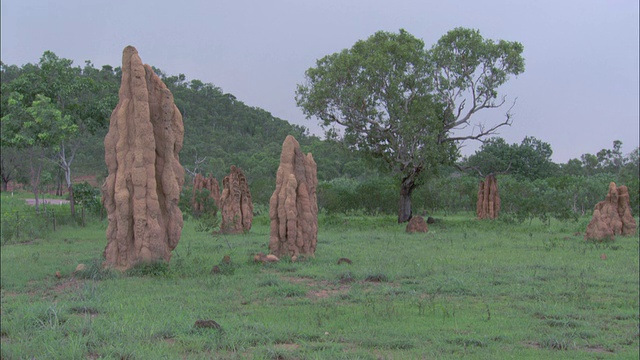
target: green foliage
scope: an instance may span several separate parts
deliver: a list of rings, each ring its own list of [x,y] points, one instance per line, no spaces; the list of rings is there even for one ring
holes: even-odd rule
[[[19,148],[39,148],[56,147],[64,138],[77,132],[77,126],[73,124],[70,118],[62,115],[62,112],[55,107],[50,98],[40,94],[36,95],[34,100],[30,103],[25,102],[25,97],[19,93],[13,92],[8,103],[9,109],[7,114],[2,117],[2,140],[3,144]]]
[[[514,175],[522,180],[526,179],[533,180],[547,178],[554,175],[557,167],[551,160],[552,150],[549,144],[533,137],[526,136],[523,140],[520,145],[516,144],[508,145],[504,139],[498,137],[492,138],[485,142],[477,152],[469,157],[464,163],[464,165],[479,172],[484,175],[506,172]]]
[[[215,231],[220,229],[220,225],[221,219],[214,213],[208,212],[210,213],[204,213],[196,218],[197,224],[196,222],[195,228],[196,232],[202,232],[211,233]]]
[[[367,179],[359,180],[348,178],[336,178],[330,181],[319,182],[317,190],[318,206],[323,210],[329,213],[340,213],[361,212],[368,215],[387,214],[392,213],[397,210],[396,206],[397,196],[397,185],[393,178],[377,177],[372,177]]]
[[[217,213],[217,207],[213,198],[211,197],[208,189],[200,189],[196,191],[195,196],[193,193],[194,190],[192,186],[190,187],[184,187],[180,197],[179,206],[185,218],[193,218],[196,222],[196,231],[210,233],[220,228],[220,219]],[[194,208],[194,204],[198,204],[198,208]]]
[[[95,188],[85,181],[85,182],[73,185],[73,189],[74,197],[73,201],[78,205],[82,206],[93,215],[97,215],[101,214],[103,207],[101,199],[101,192],[99,188]]]
[[[423,185],[413,193],[415,207],[418,213],[427,213],[442,212],[446,214],[455,213],[462,211],[475,211],[477,196],[478,185],[479,179],[474,176],[463,175],[450,169],[440,169],[440,176],[434,176],[427,178]]]
[[[169,263],[166,261],[160,259],[155,261],[149,262],[140,262],[125,272],[127,276],[138,276],[157,277],[168,276],[169,272]]]
[[[104,268],[102,265],[102,259],[95,259],[85,264],[85,269],[74,272],[74,276],[79,279],[84,279],[97,281],[102,280],[113,279],[118,277],[118,273],[115,271],[108,268]]]

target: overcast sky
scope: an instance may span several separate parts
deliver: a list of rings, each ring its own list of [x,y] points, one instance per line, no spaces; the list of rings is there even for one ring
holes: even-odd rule
[[[639,0],[551,0],[547,1],[479,0],[444,1],[440,0],[224,0],[188,0],[176,1],[154,0],[1,0],[1,58],[4,63],[21,66],[27,63],[36,63],[47,49],[81,66],[90,59],[98,69],[104,65],[121,66],[122,49],[129,44],[135,46],[144,62],[159,68],[169,75],[185,74],[188,80],[195,79],[216,85],[250,106],[260,107],[287,121],[305,126],[320,134],[316,121],[306,119],[294,101],[296,85],[304,82],[304,72],[322,57],[349,47],[379,30],[395,32],[403,28],[430,46],[448,31],[456,27],[475,28],[486,38],[521,42],[525,47],[526,71],[499,89],[510,100],[517,98],[513,125],[499,132],[510,143],[520,143],[525,136],[533,136],[551,144],[556,163],[611,147],[614,140],[622,140],[624,154],[632,151],[639,144]],[[502,120],[503,110],[485,113],[478,121]],[[462,153],[472,153],[475,146],[469,145]]]

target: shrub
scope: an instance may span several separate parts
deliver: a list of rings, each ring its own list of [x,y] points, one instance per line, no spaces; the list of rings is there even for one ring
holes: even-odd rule
[[[101,200],[101,193],[99,188],[95,188],[85,181],[85,182],[78,184],[72,184],[74,199],[74,204],[82,206],[92,215],[100,215],[103,207]]]

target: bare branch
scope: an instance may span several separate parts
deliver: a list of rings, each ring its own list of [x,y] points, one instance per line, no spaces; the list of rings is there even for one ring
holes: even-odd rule
[[[478,173],[478,175],[482,178],[486,177],[485,176],[482,172],[479,167],[475,166],[464,166],[464,167],[456,163],[455,167],[459,170],[466,173],[472,170]],[[492,172],[486,175],[499,175],[508,174],[511,166],[511,162],[510,162],[505,170],[498,172]]]
[[[184,169],[187,173],[193,177],[195,177],[197,173],[198,175],[199,170],[199,166],[206,161],[206,156],[202,158],[198,158],[197,151],[196,151],[193,170],[189,170],[185,165]]]
[[[491,135],[495,135],[498,128],[505,126],[511,126],[512,122],[512,115],[511,110],[515,105],[517,98],[516,98],[513,103],[511,107],[506,112],[504,121],[493,126],[486,131],[483,124],[477,125],[480,130],[479,134],[473,135],[463,136],[446,138],[441,141],[443,142],[472,140],[477,140],[483,142],[485,141],[481,138]],[[501,104],[504,103],[504,98],[503,101]]]
[[[467,172],[468,172],[471,170],[476,171],[479,175],[479,176],[483,178],[485,177],[479,167],[475,166],[466,166],[464,167],[458,164],[455,164],[455,167],[459,170],[466,173]]]

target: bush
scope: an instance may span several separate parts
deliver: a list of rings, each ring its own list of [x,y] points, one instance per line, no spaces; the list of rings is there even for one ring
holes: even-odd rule
[[[74,204],[82,206],[92,215],[100,215],[102,211],[103,207],[101,199],[101,192],[99,188],[95,188],[85,181],[85,182],[78,184],[72,184]]]
[[[51,229],[52,224],[49,217],[44,214],[44,210],[41,214],[36,213],[33,209],[21,211],[15,210],[3,212],[0,229],[0,239],[1,245],[30,241],[34,239],[45,237]]]
[[[394,213],[396,210],[398,191],[392,177],[372,177],[360,181],[352,178],[337,178],[330,181],[323,181],[319,183],[317,190],[318,205],[320,209],[329,214],[334,213],[341,213],[343,214],[355,212],[370,215],[387,214]]]

